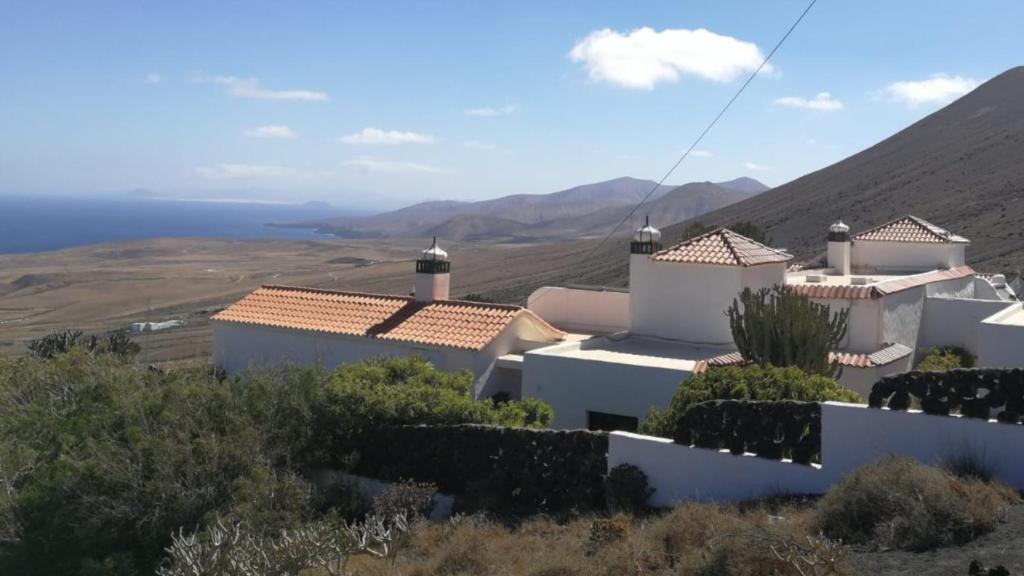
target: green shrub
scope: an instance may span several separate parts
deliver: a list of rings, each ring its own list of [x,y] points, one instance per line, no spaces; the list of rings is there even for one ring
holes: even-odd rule
[[[654,490],[650,488],[646,474],[637,466],[629,464],[620,464],[611,469],[606,480],[606,494],[609,511],[614,512],[625,512],[637,514],[647,509],[648,501]]]
[[[528,399],[522,402],[510,401],[499,404],[488,401],[475,401],[472,397],[472,374],[467,371],[452,373],[438,371],[424,359],[415,357],[373,360],[362,363],[342,365],[324,386],[317,390],[315,401],[316,428],[326,435],[320,438],[337,454],[355,448],[353,441],[367,431],[386,426],[418,424],[431,425],[446,425],[470,423],[490,424],[517,427],[543,427],[554,417],[550,407],[536,399]]]
[[[763,366],[795,366],[809,373],[837,376],[842,367],[829,362],[829,354],[836,350],[847,333],[849,309],[844,308],[834,314],[828,305],[818,303],[784,286],[777,285],[772,288],[763,288],[755,292],[746,287],[726,310],[734,343],[744,360]]]
[[[937,346],[927,349],[915,369],[921,371],[934,371],[943,372],[959,368],[971,368],[976,366],[976,358],[972,353],[961,347],[949,346]]]
[[[653,409],[648,415],[640,430],[646,434],[671,438],[678,422],[690,407],[696,404],[712,400],[726,399],[772,401],[785,400],[862,402],[856,393],[841,387],[832,379],[821,375],[807,374],[795,367],[780,368],[751,366],[714,368],[704,373],[690,376],[681,385],[673,397],[669,408],[665,410]]]
[[[30,341],[28,345],[29,352],[34,356],[41,359],[50,359],[74,349],[79,349],[89,354],[109,354],[129,361],[140,353],[141,347],[130,339],[125,331],[113,331],[104,336],[86,335],[80,330],[65,330],[54,332],[42,337]]]
[[[175,532],[204,530],[219,519],[247,525],[252,534],[271,536],[282,530],[307,525],[325,511],[350,519],[366,507],[348,488],[317,494],[299,472],[328,464],[337,455],[333,441],[386,424],[489,422],[520,426],[540,426],[551,420],[550,408],[536,401],[510,402],[498,407],[491,402],[474,402],[469,395],[470,376],[438,372],[423,360],[407,359],[346,366],[333,373],[314,368],[289,368],[252,372],[244,380],[216,378],[210,370],[159,371],[126,362],[116,354],[97,354],[87,346],[63,345],[83,338],[72,333],[51,340],[47,354],[16,359],[0,355],[0,485],[0,573],[63,575],[151,574]],[[401,450],[389,455],[401,459]]]
[[[907,458],[887,457],[873,464],[860,468],[841,479],[817,504],[816,525],[827,537],[849,543],[922,550],[954,544],[961,544],[992,530],[1004,516],[1008,507],[1021,501],[1019,496],[1009,488],[977,480],[959,478],[943,470],[926,466]]]

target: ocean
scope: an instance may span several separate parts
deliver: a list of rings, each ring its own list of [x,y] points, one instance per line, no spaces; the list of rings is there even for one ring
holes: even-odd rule
[[[111,199],[59,197],[0,197],[0,254],[48,251],[91,244],[157,237],[204,237],[238,239],[280,238],[293,239],[324,238],[311,230],[276,228],[265,224],[294,222],[354,214],[341,208],[315,204],[285,204],[147,199]]]

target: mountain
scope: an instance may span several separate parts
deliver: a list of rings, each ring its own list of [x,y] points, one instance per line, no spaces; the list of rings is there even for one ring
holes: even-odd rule
[[[767,231],[775,246],[787,249],[800,257],[811,257],[824,251],[828,224],[841,217],[856,232],[911,213],[969,238],[973,242],[967,249],[967,261],[980,271],[1009,271],[1024,268],[1024,67],[1017,67],[1000,74],[954,102],[871,147],[834,164],[757,195],[700,216],[699,221],[709,225],[725,225],[749,219]],[[549,282],[626,285],[628,256],[622,244],[609,242],[587,258],[577,255],[545,279]],[[666,245],[678,240],[688,222],[662,228]],[[509,292],[501,295],[515,300],[522,294]]]
[[[321,232],[349,238],[396,237],[423,237],[436,236],[449,240],[532,242],[555,239],[592,237],[606,234],[622,221],[632,208],[650,193],[648,213],[658,214],[656,220],[666,224],[694,217],[768,189],[764,184],[750,178],[742,178],[718,184],[708,182],[687,184],[679,187],[665,185],[659,186],[653,181],[624,177],[608,181],[584,185],[549,194],[519,194],[479,202],[437,201],[424,202],[390,212],[367,217],[347,217],[279,225],[287,227],[314,228]],[[632,226],[643,219],[639,212],[628,224]]]
[[[760,194],[771,188],[753,178],[745,177],[741,177],[730,181],[714,183],[720,187],[750,195]]]
[[[616,233],[623,234],[630,233],[641,225],[649,214],[653,223],[658,226],[663,226],[693,218],[711,211],[748,198],[748,194],[725,188],[718,184],[704,182],[686,184],[675,188],[661,197],[647,203],[633,213],[629,220],[618,229]],[[568,219],[559,219],[546,222],[543,226],[532,227],[529,231],[535,237],[571,236],[577,238],[606,235],[625,219],[636,204],[628,206],[616,206],[604,208],[585,215]]]

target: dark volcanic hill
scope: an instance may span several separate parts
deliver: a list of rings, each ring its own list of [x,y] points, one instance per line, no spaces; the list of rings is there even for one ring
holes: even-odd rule
[[[979,271],[1010,271],[1024,267],[1024,67],[1017,67],[1000,74],[958,100],[875,145],[837,163],[750,198],[700,216],[699,221],[715,226],[748,220],[764,227],[776,245],[804,257],[823,252],[827,225],[840,217],[856,232],[906,214],[914,214],[971,239],[967,259]],[[563,267],[564,282],[625,285],[627,257],[623,243],[610,241],[589,259],[579,258]],[[687,222],[663,228],[666,244],[678,239]]]

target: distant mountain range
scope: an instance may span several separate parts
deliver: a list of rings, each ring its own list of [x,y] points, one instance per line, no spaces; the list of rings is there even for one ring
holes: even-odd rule
[[[961,98],[873,146],[832,165],[775,188],[698,216],[700,223],[725,226],[742,221],[751,221],[766,230],[776,247],[785,248],[801,258],[815,257],[825,250],[827,226],[841,217],[856,232],[907,214],[917,215],[972,240],[967,249],[967,261],[979,271],[1008,272],[1024,268],[1024,67],[1016,67],[998,75]],[[628,255],[622,244],[608,243],[585,260],[576,255],[566,261],[553,263],[559,269],[545,276],[545,283],[579,283],[624,286],[628,277]],[[518,285],[507,291],[496,291],[489,296],[513,301],[523,299],[532,286]],[[689,221],[662,228],[665,245],[679,240]]]
[[[461,241],[522,242],[598,236],[609,232],[626,217],[635,205],[651,192],[645,211],[638,211],[627,224],[631,228],[641,221],[645,213],[656,214],[657,221],[667,224],[688,219],[750,197],[769,189],[764,184],[747,177],[719,183],[692,183],[679,186],[657,186],[653,181],[624,177],[608,181],[584,185],[548,194],[519,194],[479,202],[437,201],[424,202],[387,213],[366,217],[348,217],[280,225],[289,227],[314,228],[321,232],[349,238],[425,237],[436,236],[443,239]]]

